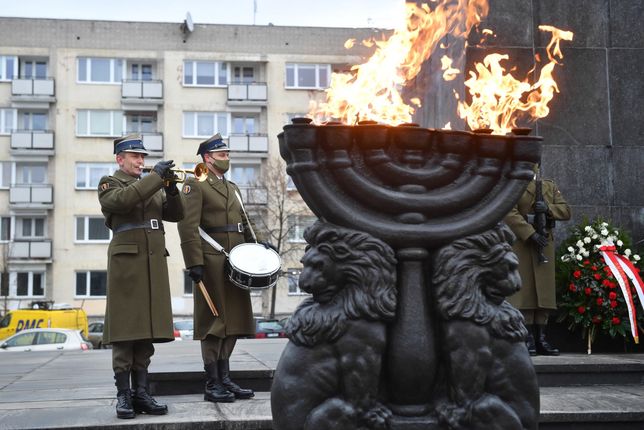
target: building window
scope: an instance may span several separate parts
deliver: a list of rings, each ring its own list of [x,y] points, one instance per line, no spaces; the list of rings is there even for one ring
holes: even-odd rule
[[[0,188],[5,189],[9,189],[11,182],[11,161],[0,161]]]
[[[41,239],[45,237],[45,217],[16,217],[15,222],[15,239]]]
[[[83,271],[81,272],[76,272],[76,297],[105,297],[107,289],[107,271]]]
[[[20,112],[20,130],[39,131],[43,131],[47,130],[47,112]]]
[[[289,215],[287,219],[288,224],[289,228],[288,235],[288,241],[301,243],[305,242],[304,236],[303,236],[305,229],[314,224],[317,219],[315,216],[309,216]]]
[[[13,131],[11,130],[17,129],[17,116],[16,109],[0,109],[0,134],[8,135]]]
[[[10,217],[6,217],[2,216],[4,217],[0,217],[0,241],[10,241],[12,237],[11,232],[11,219]]]
[[[10,281],[11,285],[10,288],[16,297],[40,297],[44,296],[44,279],[45,275],[44,272],[12,272],[10,275]]]
[[[18,163],[17,161],[16,166],[15,180],[17,184],[25,185],[40,184],[45,184],[47,181],[47,163],[35,163],[24,162]]]
[[[20,73],[21,78],[36,79],[47,79],[47,62],[38,60],[22,60]]]
[[[286,88],[323,89],[329,87],[329,80],[331,72],[331,64],[308,64],[286,63]]]
[[[156,114],[152,113],[146,113],[144,114],[129,114],[125,115],[126,123],[126,134],[135,133],[152,133],[156,132]]]
[[[193,294],[193,284],[194,286],[192,279],[188,276],[189,271],[184,269],[183,273],[184,295],[188,296],[192,296]]]
[[[287,191],[297,191],[297,189],[291,176],[289,175],[287,175],[287,180],[286,187]]]
[[[76,189],[83,190],[89,190],[96,191],[101,178],[112,174],[118,167],[118,165],[111,163],[76,163]]]
[[[231,165],[230,170],[230,174],[229,179],[240,187],[247,187],[256,185],[260,174],[260,164],[249,164],[237,163]]]
[[[301,273],[301,269],[297,268],[289,268],[287,271],[288,295],[297,295],[308,294],[300,290],[299,285],[299,277]]]
[[[128,67],[129,69],[129,79],[136,81],[151,81],[153,77],[153,69],[152,64],[130,63]]]
[[[15,56],[0,56],[0,81],[11,81],[14,76],[18,76],[18,58]]]
[[[223,136],[228,136],[228,130],[229,114],[222,112],[183,112],[183,137],[190,138],[205,138],[210,137],[218,132]]]
[[[258,118],[253,115],[246,115],[234,114],[232,117],[232,134],[252,134],[256,133],[256,125],[258,122]]]
[[[76,233],[75,238],[76,242],[101,243],[109,242],[112,237],[112,231],[106,226],[104,217],[100,216],[76,216]]]
[[[233,77],[231,83],[236,84],[247,84],[255,82],[255,68],[250,66],[234,66],[233,69]]]
[[[228,64],[224,62],[204,61],[184,61],[184,73],[183,86],[226,86],[228,82]]]
[[[102,136],[117,137],[123,135],[124,119],[123,111],[95,110],[77,110],[77,119],[76,136]]]
[[[112,58],[97,58],[79,57],[77,60],[78,67],[77,82],[82,83],[101,83],[120,84],[124,77],[123,60]]]

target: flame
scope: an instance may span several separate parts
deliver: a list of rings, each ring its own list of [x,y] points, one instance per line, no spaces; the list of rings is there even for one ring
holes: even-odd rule
[[[527,79],[520,81],[516,79],[501,65],[501,61],[509,60],[509,56],[496,53],[488,55],[482,62],[475,64],[475,71],[469,71],[470,78],[464,82],[472,98],[472,103],[458,102],[458,112],[460,117],[466,119],[470,129],[491,128],[495,134],[507,134],[515,127],[519,115],[528,114],[530,121],[547,116],[549,112],[548,104],[554,96],[554,92],[559,92],[557,85],[552,75],[553,69],[563,57],[560,47],[560,40],[572,41],[573,33],[568,31],[563,31],[554,27],[542,25],[538,28],[543,31],[548,31],[552,33],[552,38],[546,49],[550,61],[541,69],[538,81],[531,85]]]
[[[406,3],[406,23],[395,31],[388,40],[370,42],[376,46],[375,52],[366,63],[352,67],[351,73],[332,73],[330,86],[326,91],[326,101],[317,105],[308,114],[320,122],[330,118],[351,124],[359,120],[374,120],[382,123],[397,124],[411,121],[414,108],[405,103],[400,92],[403,86],[414,78],[419,72],[423,63],[430,57],[446,34],[456,37],[465,38],[473,26],[478,24],[487,14],[489,9],[487,0],[441,0],[432,2],[432,8],[426,4],[418,6],[414,3]],[[363,45],[370,43],[364,41]]]
[[[456,78],[456,75],[460,74],[460,70],[455,68],[451,67],[452,63],[452,59],[446,55],[441,56],[441,70],[444,70],[443,77],[444,81],[450,81]]]

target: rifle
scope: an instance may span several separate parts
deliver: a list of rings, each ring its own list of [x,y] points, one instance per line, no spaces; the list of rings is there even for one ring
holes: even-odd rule
[[[547,210],[538,210],[534,207],[534,220],[533,225],[537,233],[547,238],[547,233],[546,229],[547,223]],[[539,169],[535,181],[535,207],[537,202],[545,202],[544,199],[542,189],[542,181]],[[540,264],[548,263],[548,260],[544,254],[544,247],[540,246],[537,246],[537,251]]]

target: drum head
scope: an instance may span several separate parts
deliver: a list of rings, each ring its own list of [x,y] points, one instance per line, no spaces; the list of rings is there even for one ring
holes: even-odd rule
[[[266,248],[262,245],[254,243],[245,243],[237,246],[232,249],[229,254],[229,260],[231,265],[235,268],[247,273],[251,273],[257,275],[269,275],[279,270],[281,265],[280,257],[275,251]]]

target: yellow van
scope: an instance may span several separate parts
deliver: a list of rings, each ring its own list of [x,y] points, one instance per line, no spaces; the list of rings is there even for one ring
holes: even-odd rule
[[[81,330],[84,337],[87,338],[88,332],[88,323],[87,316],[84,310],[76,308],[67,308],[65,309],[22,309],[9,311],[0,322],[0,339],[4,339],[24,329],[39,328],[65,328]]]

